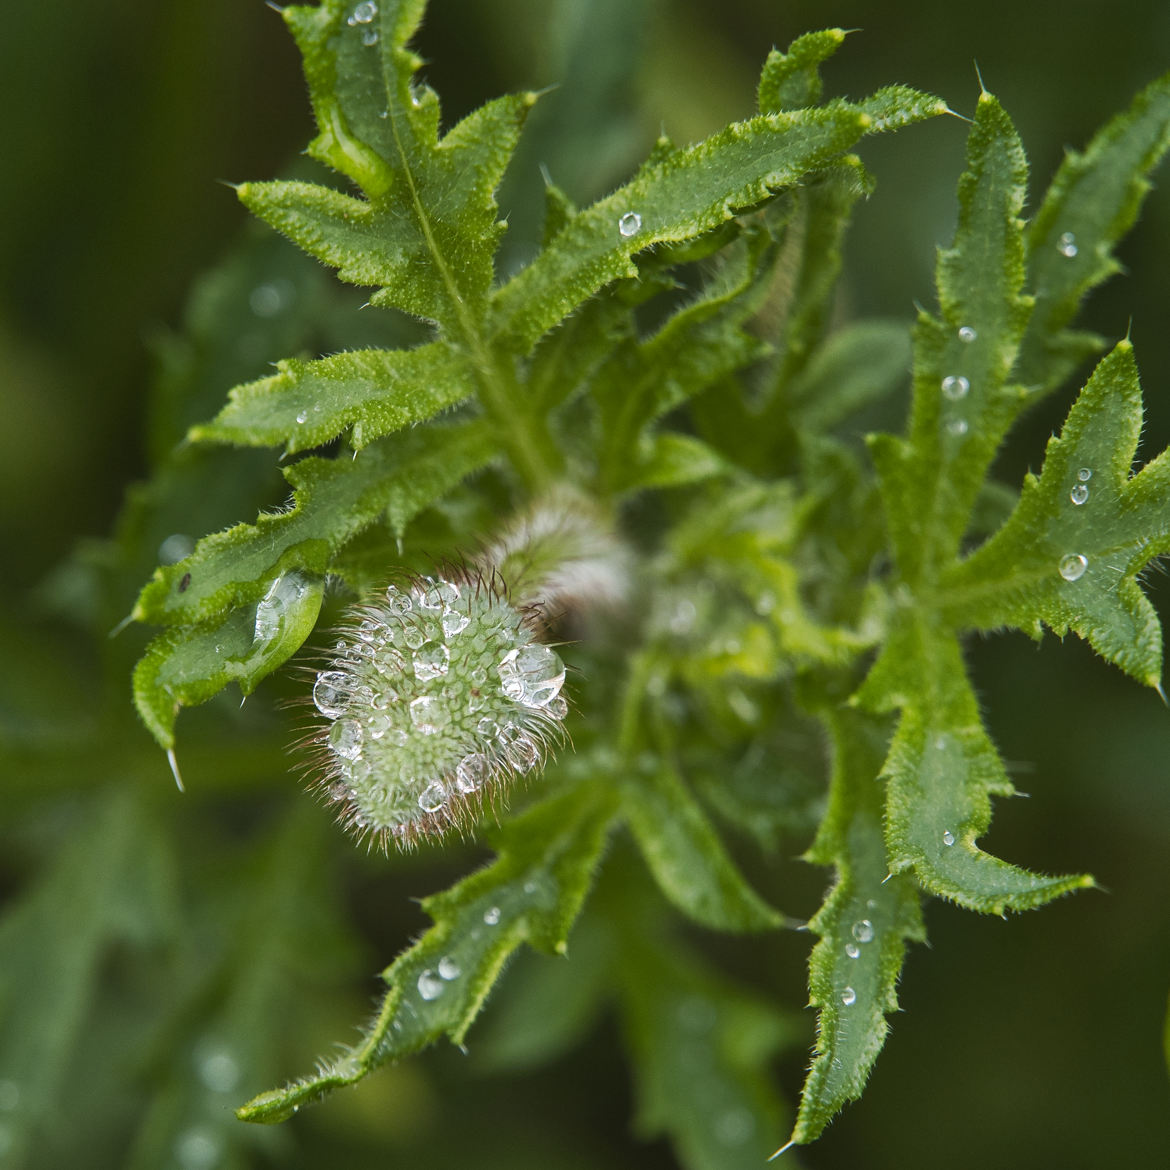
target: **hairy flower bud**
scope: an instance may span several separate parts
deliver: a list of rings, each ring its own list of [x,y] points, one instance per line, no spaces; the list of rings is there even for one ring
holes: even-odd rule
[[[377,600],[355,607],[331,658],[316,676],[312,699],[321,719],[306,741],[313,746],[318,786],[348,827],[386,847],[391,841],[410,846],[420,837],[464,828],[512,779],[540,765],[559,732],[568,706],[560,693],[566,669],[555,651],[539,642],[533,612],[512,604],[500,582],[461,568],[447,568],[442,576],[418,578],[389,586]]]

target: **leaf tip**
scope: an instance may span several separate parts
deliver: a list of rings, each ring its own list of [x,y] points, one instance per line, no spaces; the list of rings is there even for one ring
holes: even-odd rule
[[[784,1145],[775,1151],[767,1160],[771,1163],[797,1144],[796,1138],[792,1138]]]

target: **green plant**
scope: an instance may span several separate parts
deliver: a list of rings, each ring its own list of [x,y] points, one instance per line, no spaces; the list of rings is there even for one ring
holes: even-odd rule
[[[247,695],[306,644],[325,606],[346,605],[345,635],[314,676],[323,717],[310,736],[328,774],[324,792],[385,845],[474,828],[480,787],[458,787],[464,760],[490,757],[502,781],[527,776],[480,821],[498,856],[423,905],[434,924],[385,971],[386,999],[362,1036],[301,1081],[252,1099],[239,1116],[270,1122],[444,1036],[460,1044],[520,943],[563,953],[609,847],[586,964],[576,970],[582,1006],[615,988],[639,1085],[642,1130],[667,1134],[688,1166],[752,1165],[783,1139],[767,1062],[792,1031],[783,1014],[681,938],[624,844],[632,838],[665,901],[703,928],[766,932],[790,924],[754,891],[715,820],[773,853],[817,827],[807,859],[835,870],[833,886],[815,918],[809,984],[820,1033],[790,1141],[807,1144],[863,1086],[884,1040],[907,941],[922,941],[924,895],[995,915],[1039,906],[1092,880],[1035,875],[980,850],[994,796],[1015,791],[979,713],[960,643],[970,632],[1072,630],[1137,681],[1159,685],[1162,632],[1136,577],[1170,546],[1170,465],[1165,454],[1131,475],[1142,415],[1136,368],[1128,339],[1099,361],[1035,476],[1017,493],[989,476],[994,457],[1020,413],[1063,385],[1103,343],[1069,328],[1083,295],[1117,269],[1110,250],[1134,221],[1149,172],[1170,143],[1170,78],[1155,83],[1060,170],[1031,220],[1022,221],[1027,167],[1013,126],[992,95],[981,93],[969,136],[954,243],[937,261],[938,312],[921,313],[913,334],[913,389],[906,432],[854,441],[854,419],[901,389],[912,351],[903,325],[880,320],[828,328],[846,221],[871,181],[851,149],[862,137],[945,113],[940,100],[895,86],[860,102],[822,101],[819,68],[845,38],[836,29],[806,36],[768,58],[759,85],[759,115],[686,149],[662,140],[630,183],[582,211],[548,184],[543,250],[514,276],[498,276],[496,190],[535,95],[499,98],[439,136],[439,106],[409,49],[424,3],[327,3],[283,11],[302,51],[319,131],[309,153],[358,188],[355,195],[303,179],[240,186],[245,205],[351,283],[375,288],[369,303],[422,320],[381,344],[280,363],[276,374],[239,386],[213,421],[197,424],[151,490],[171,503],[237,466],[221,446],[283,448],[293,506],[211,535],[154,574],[132,616],[162,627],[134,671],[134,698],[145,724],[174,760],[176,715],[236,682]],[[491,747],[458,714],[488,682],[496,730],[512,705],[545,735],[564,724],[573,744],[536,776],[540,742]],[[380,822],[354,796],[353,760],[410,797]],[[398,573],[390,598],[430,599],[412,646],[372,599]],[[354,751],[351,728],[386,720],[412,754]],[[226,479],[228,514],[263,494],[269,459]],[[546,689],[525,703],[510,666],[527,650]],[[280,874],[308,832],[296,818],[269,863]],[[800,775],[814,772],[823,736],[832,747],[827,799]],[[395,718],[417,702],[447,705],[434,724]],[[570,667],[571,709],[555,708],[561,679],[551,640]],[[422,646],[442,647],[444,671],[416,658]]]

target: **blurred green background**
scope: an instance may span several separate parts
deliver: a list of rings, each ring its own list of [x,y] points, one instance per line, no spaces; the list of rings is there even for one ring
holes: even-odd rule
[[[361,302],[263,232],[249,232],[227,182],[286,170],[312,133],[296,52],[278,17],[258,0],[6,6],[0,56],[6,146],[0,174],[0,738],[0,900],[0,1166],[444,1166],[671,1167],[667,1145],[639,1146],[629,1134],[630,1093],[613,1025],[605,1021],[548,1076],[521,1070],[493,1079],[451,1049],[434,1052],[279,1130],[235,1133],[226,1108],[277,1078],[294,1075],[366,1013],[375,973],[424,922],[413,901],[469,869],[484,853],[466,846],[407,865],[357,855],[288,774],[278,684],[264,686],[241,713],[231,699],[183,716],[179,744],[190,794],[177,798],[163,760],[129,710],[128,672],[145,636],[106,639],[156,555],[158,535],[124,521],[118,543],[108,544],[124,495],[232,385],[303,344],[322,349],[374,339],[387,327],[351,312]],[[1039,870],[1092,870],[1106,888],[1005,924],[930,905],[931,948],[911,952],[892,1034],[867,1092],[797,1164],[820,1167],[1164,1165],[1170,1109],[1161,1039],[1170,967],[1170,712],[1072,640],[1036,647],[1016,634],[972,646],[971,657],[991,728],[1030,800],[1000,804],[988,847]],[[828,24],[858,29],[826,71],[828,93],[858,96],[895,80],[939,93],[961,114],[974,106],[977,67],[1018,124],[1040,191],[1068,146],[1079,146],[1141,86],[1170,67],[1170,6],[1157,0],[957,6],[744,0],[434,0],[419,44],[449,120],[500,91],[558,85],[540,102],[500,200],[512,226],[502,265],[522,264],[536,237],[541,164],[580,202],[606,192],[634,167],[661,128],[687,142],[752,112],[756,73],[769,48]],[[878,191],[860,210],[850,238],[842,312],[912,318],[914,302],[931,303],[934,248],[949,238],[965,130],[960,120],[942,119],[865,145]],[[1167,320],[1170,193],[1156,190],[1121,254],[1128,270],[1093,298],[1085,322],[1112,339],[1132,330],[1147,397],[1146,456],[1170,442],[1170,331]],[[807,935],[729,942],[695,935],[695,942],[794,1011],[803,1004]],[[1066,412],[1072,388],[1027,419],[999,464],[1009,482],[1039,465],[1044,441]],[[793,862],[759,883],[780,908],[803,918],[815,909],[826,875]],[[248,297],[259,276],[273,288],[298,290],[295,329]],[[789,1096],[798,1091],[813,1021],[804,1012],[796,1044],[776,1072]],[[244,238],[249,256],[183,310],[195,280]],[[257,504],[280,502],[279,482],[263,457],[251,475]],[[197,500],[191,516],[248,519],[237,502]],[[232,316],[247,324],[225,354],[206,333]],[[1170,592],[1157,574],[1147,584],[1165,615]],[[263,905],[240,906],[239,889],[266,891]],[[259,1012],[269,1030],[243,1036]]]

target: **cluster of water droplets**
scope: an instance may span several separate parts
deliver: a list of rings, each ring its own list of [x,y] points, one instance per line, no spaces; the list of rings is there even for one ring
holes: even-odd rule
[[[1071,259],[1078,255],[1079,250],[1074,233],[1067,231],[1059,236],[1056,247],[1060,254],[1066,258]]]
[[[329,723],[315,739],[323,748],[326,796],[342,807],[344,820],[361,832],[407,840],[460,823],[498,781],[530,771],[541,762],[568,709],[561,692],[566,670],[555,650],[536,641],[526,617],[480,579],[421,578],[407,586],[390,585],[378,603],[358,609],[356,622],[337,643],[332,661],[318,673],[313,690],[314,705]]]
[[[351,27],[362,27],[361,39],[363,44],[368,46],[376,44],[379,38],[377,29],[370,27],[377,17],[378,11],[377,4],[370,0],[364,0],[356,6],[347,20],[347,24]]]
[[[434,1001],[442,995],[448,984],[457,980],[462,973],[461,965],[451,956],[443,956],[435,968],[427,968],[417,977],[416,986],[420,997],[426,1001]]]
[[[851,938],[845,945],[845,955],[852,960],[859,960],[866,945],[872,943],[876,937],[877,931],[872,921],[866,917],[853,922],[850,932]],[[857,996],[856,990],[851,986],[845,986],[840,993],[840,998],[842,1005],[847,1007],[856,1002]],[[877,905],[871,901],[870,906]]]

